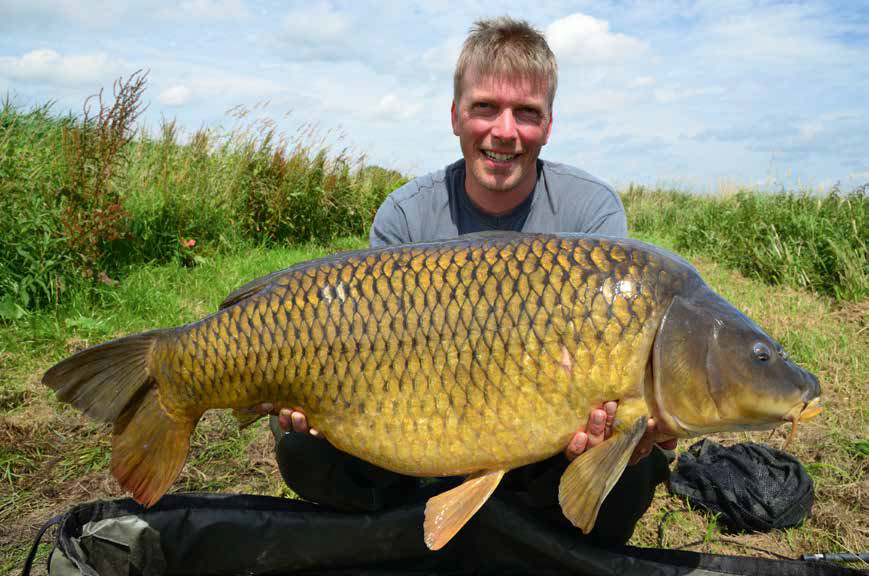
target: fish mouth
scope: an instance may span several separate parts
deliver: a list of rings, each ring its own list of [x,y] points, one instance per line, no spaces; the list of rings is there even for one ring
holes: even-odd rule
[[[782,450],[786,450],[796,435],[798,423],[813,418],[824,410],[820,405],[820,397],[815,397],[809,401],[795,406],[782,420],[791,422],[791,428]]]

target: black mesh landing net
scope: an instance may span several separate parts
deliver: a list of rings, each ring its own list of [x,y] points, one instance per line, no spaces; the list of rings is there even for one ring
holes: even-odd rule
[[[708,439],[703,439],[693,445],[679,457],[676,470],[670,475],[669,486],[671,493],[687,498],[692,503],[721,513],[726,525],[736,530],[765,531],[793,526],[803,521],[810,513],[814,498],[813,482],[800,462],[792,456],[781,451],[750,442],[724,447]]]

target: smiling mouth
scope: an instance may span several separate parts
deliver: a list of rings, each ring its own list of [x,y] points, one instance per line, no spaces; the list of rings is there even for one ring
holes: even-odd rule
[[[493,152],[486,150],[482,150],[483,155],[492,160],[498,162],[505,162],[510,161],[518,157],[520,154],[501,154]]]

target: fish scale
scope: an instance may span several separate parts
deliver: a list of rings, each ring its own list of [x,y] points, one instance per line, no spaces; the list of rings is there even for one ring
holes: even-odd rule
[[[417,476],[470,475],[463,485],[428,501],[425,543],[437,549],[459,528],[443,529],[442,518],[462,524],[486,499],[505,471],[560,452],[594,407],[608,400],[620,400],[611,440],[573,462],[563,476],[558,497],[567,518],[586,531],[593,525],[599,505],[623,470],[651,415],[682,437],[714,430],[766,427],[818,413],[808,406],[818,394],[817,380],[780,353],[779,371],[764,375],[750,353],[759,343],[776,352],[780,347],[705,285],[693,268],[677,256],[634,240],[576,235],[481,234],[450,240],[347,253],[303,263],[251,282],[230,295],[217,313],[185,326],[134,335],[82,351],[47,371],[44,382],[89,415],[115,423],[111,471],[139,501],[150,506],[166,491],[182,467],[194,426],[204,411],[213,408],[243,409],[264,402],[305,411],[309,423],[338,448],[389,470]]]

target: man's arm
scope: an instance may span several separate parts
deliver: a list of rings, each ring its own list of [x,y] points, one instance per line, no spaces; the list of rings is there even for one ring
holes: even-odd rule
[[[412,242],[408,224],[407,216],[391,195],[380,206],[372,223],[369,236],[369,244],[371,248]]]
[[[616,191],[607,185],[600,183],[599,188],[589,198],[583,212],[577,214],[576,232],[627,238],[628,234],[626,214],[621,200]]]

